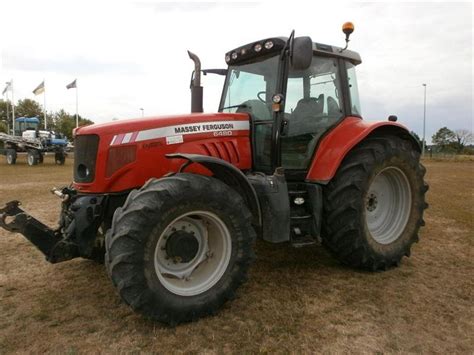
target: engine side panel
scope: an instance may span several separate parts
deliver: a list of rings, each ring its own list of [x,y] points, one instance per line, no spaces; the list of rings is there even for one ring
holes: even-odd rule
[[[358,117],[347,117],[336,127],[322,139],[313,157],[310,167],[306,176],[306,181],[310,182],[325,183],[329,182],[335,174],[340,164],[348,152],[368,135],[378,129],[382,128],[392,130],[395,132],[405,132],[409,135],[409,131],[402,125],[398,123],[387,121],[371,122],[365,121]]]
[[[250,139],[249,117],[245,114],[225,114],[199,114],[130,120],[112,124],[95,125],[78,129],[75,135],[97,134],[100,138],[95,167],[95,178],[90,183],[74,182],[74,188],[83,193],[108,193],[124,191],[142,186],[149,179],[153,177],[158,178],[170,172],[175,172],[186,161],[182,159],[167,159],[164,155],[174,153],[181,153],[207,155],[225,160],[241,170],[249,170],[252,165]],[[209,174],[208,170],[198,165],[189,167],[186,171],[204,174]]]

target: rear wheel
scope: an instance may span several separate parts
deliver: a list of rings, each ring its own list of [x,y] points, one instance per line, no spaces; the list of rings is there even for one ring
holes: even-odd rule
[[[131,192],[123,207],[116,210],[111,227],[106,236],[106,264],[108,272],[122,299],[136,311],[152,319],[171,324],[190,321],[217,311],[223,303],[234,297],[237,288],[246,280],[248,268],[254,258],[253,249],[255,233],[251,225],[251,214],[240,195],[219,180],[194,174],[178,174],[171,177],[150,180],[143,188]]]
[[[34,150],[28,150],[27,155],[27,161],[29,166],[33,166],[38,164],[40,160],[40,154],[38,151]]]
[[[17,154],[15,150],[16,149],[7,149],[6,152],[6,160],[8,165],[12,165],[16,164]]]
[[[419,161],[420,155],[410,142],[395,136],[369,137],[351,151],[343,161],[336,175],[325,189],[323,238],[323,242],[341,262],[353,266],[373,270],[385,269],[398,265],[404,255],[409,256],[412,244],[417,241],[419,227],[423,225],[423,211],[427,206],[424,195],[428,188],[423,179],[426,170]]]
[[[55,155],[55,161],[56,165],[64,165],[65,163],[66,157],[64,153],[62,152],[56,152]]]

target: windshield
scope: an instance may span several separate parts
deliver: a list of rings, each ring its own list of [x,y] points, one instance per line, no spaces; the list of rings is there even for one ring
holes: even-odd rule
[[[256,121],[265,120],[271,120],[271,98],[276,92],[276,87],[278,70],[279,56],[273,56],[262,61],[244,65],[234,66],[229,66],[228,74],[224,90],[224,94],[220,110],[221,112],[238,113],[250,113]]]

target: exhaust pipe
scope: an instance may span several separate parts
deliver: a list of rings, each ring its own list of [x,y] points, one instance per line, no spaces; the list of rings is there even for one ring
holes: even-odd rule
[[[203,88],[201,85],[201,64],[200,60],[198,56],[188,50],[188,54],[190,58],[194,62],[195,66],[194,72],[194,76],[191,82],[191,113],[203,113]]]

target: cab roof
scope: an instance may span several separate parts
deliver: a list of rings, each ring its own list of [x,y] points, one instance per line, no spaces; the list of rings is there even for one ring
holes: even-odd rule
[[[268,38],[250,43],[232,50],[226,53],[226,61],[228,65],[235,65],[246,64],[256,60],[274,55],[283,49],[288,39],[287,37],[277,37],[273,38]],[[347,59],[356,66],[362,62],[359,53],[349,50],[343,50],[339,47],[315,42],[313,42],[313,54],[324,56],[329,56]],[[255,49],[258,44],[261,49],[257,52]],[[272,43],[271,47],[265,45],[270,42]]]

